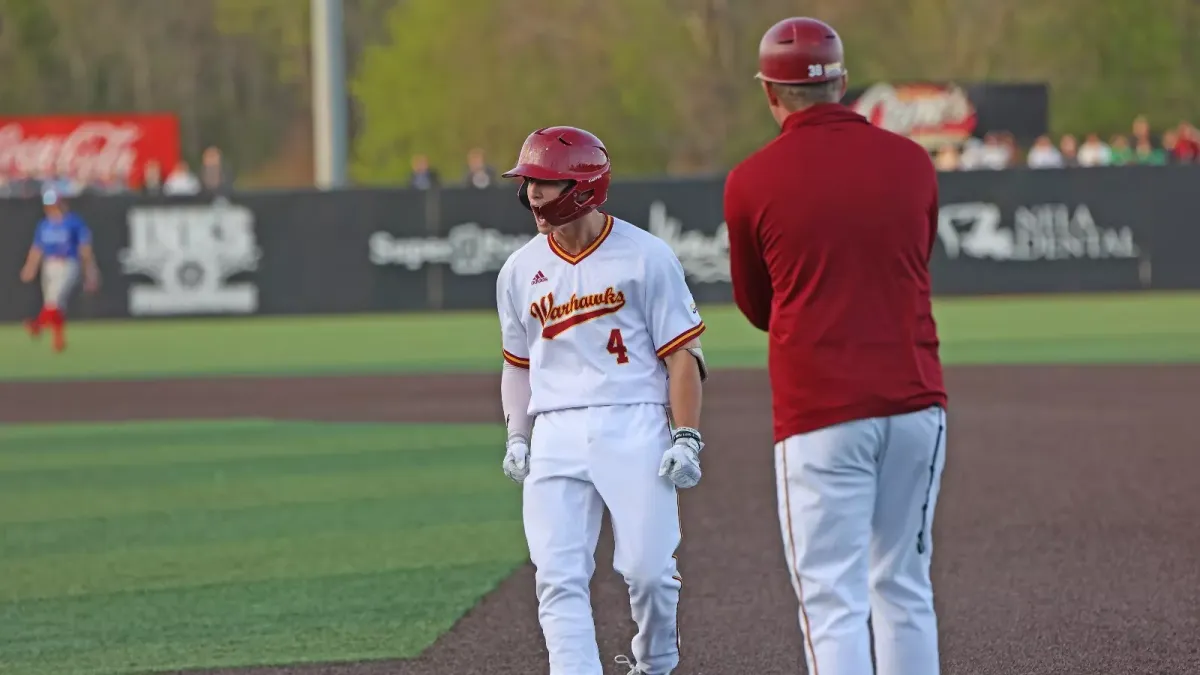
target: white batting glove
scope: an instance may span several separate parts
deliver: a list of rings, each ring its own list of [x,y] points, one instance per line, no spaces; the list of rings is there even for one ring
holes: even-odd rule
[[[521,435],[514,434],[507,440],[507,450],[502,464],[502,468],[506,476],[517,483],[523,483],[529,472],[529,448],[527,440]]]
[[[702,473],[699,463],[699,454],[704,446],[700,434],[697,430],[686,427],[680,427],[673,430],[674,445],[664,453],[659,470],[659,476],[667,477],[677,488],[684,489],[693,487],[700,481]]]

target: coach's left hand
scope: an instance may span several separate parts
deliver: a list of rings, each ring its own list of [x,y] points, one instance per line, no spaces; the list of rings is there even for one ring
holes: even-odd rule
[[[677,488],[684,489],[693,487],[700,481],[702,473],[699,463],[699,454],[704,446],[699,431],[685,427],[676,428],[673,434],[674,445],[664,453],[659,470],[659,476],[667,477]]]

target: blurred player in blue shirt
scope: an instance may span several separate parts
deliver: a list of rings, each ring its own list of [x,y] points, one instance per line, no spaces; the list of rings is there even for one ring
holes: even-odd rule
[[[43,327],[50,326],[54,336],[53,348],[60,353],[65,347],[65,307],[69,296],[79,278],[82,267],[85,291],[94,292],[99,286],[99,274],[93,251],[91,231],[78,215],[66,211],[57,193],[50,191],[43,195],[45,215],[36,228],[32,244],[20,276],[23,282],[30,283],[37,277],[40,268],[43,299],[43,308],[35,319],[27,321],[26,326],[32,336],[39,337]]]

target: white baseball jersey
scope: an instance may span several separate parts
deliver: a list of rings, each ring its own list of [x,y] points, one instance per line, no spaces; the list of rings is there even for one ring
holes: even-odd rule
[[[530,369],[531,400],[528,412],[532,415],[558,409],[638,403],[668,404],[667,370],[662,360],[705,330],[678,258],[665,241],[620,219],[608,215],[601,235],[577,256],[567,253],[549,236],[540,234],[509,257],[499,274],[497,285],[497,307],[501,323],[503,356],[509,364]]]

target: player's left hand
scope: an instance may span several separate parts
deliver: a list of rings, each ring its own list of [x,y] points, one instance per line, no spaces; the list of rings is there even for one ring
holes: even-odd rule
[[[84,291],[90,293],[94,293],[99,289],[100,283],[99,271],[92,271],[86,274],[85,273],[84,286]]]
[[[659,476],[667,477],[677,488],[684,489],[693,487],[700,481],[702,473],[699,463],[699,454],[704,446],[700,434],[697,430],[686,427],[680,427],[673,430],[674,445],[664,453],[659,470]]]

